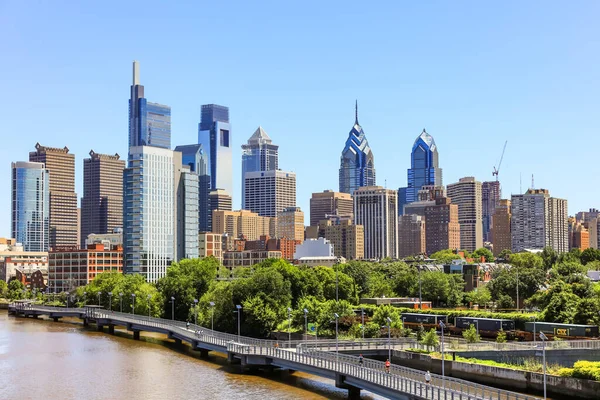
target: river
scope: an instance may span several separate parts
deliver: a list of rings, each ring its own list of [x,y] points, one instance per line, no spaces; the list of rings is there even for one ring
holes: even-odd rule
[[[85,328],[78,319],[70,319],[56,323],[51,320],[9,317],[6,310],[0,310],[0,400],[41,400],[45,399],[76,400],[138,399],[153,400],[206,399],[344,399],[348,395],[345,390],[335,389],[334,381],[298,372],[291,374],[285,371],[259,372],[252,374],[240,374],[235,366],[229,366],[224,356],[211,352],[209,359],[204,359],[187,347],[179,348],[160,334],[142,333],[142,340],[135,342],[127,331],[116,331],[115,335],[97,332],[90,328]],[[362,399],[380,399],[382,398],[363,391]]]

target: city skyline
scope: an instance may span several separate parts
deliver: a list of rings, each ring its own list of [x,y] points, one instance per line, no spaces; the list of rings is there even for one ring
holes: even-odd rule
[[[123,103],[131,84],[130,61],[139,59],[148,98],[172,106],[172,147],[196,142],[199,109],[202,104],[225,104],[231,109],[233,164],[234,209],[241,205],[241,158],[237,150],[259,125],[276,135],[285,169],[298,174],[298,206],[307,212],[311,193],[337,189],[340,145],[346,139],[354,98],[361,102],[361,124],[366,127],[369,143],[377,157],[377,183],[392,189],[406,186],[405,176],[396,169],[408,166],[410,145],[423,126],[432,132],[441,151],[440,160],[446,182],[455,182],[463,176],[475,176],[478,181],[490,181],[505,140],[510,142],[499,177],[505,197],[528,190],[533,173],[536,187],[549,189],[556,197],[569,199],[569,215],[598,206],[600,188],[592,187],[585,192],[575,190],[585,184],[585,176],[572,176],[560,151],[568,146],[571,132],[593,137],[597,126],[593,118],[599,102],[592,95],[599,87],[592,68],[596,54],[591,25],[584,22],[595,4],[589,3],[585,6],[547,8],[541,11],[532,5],[520,5],[519,15],[496,9],[494,22],[487,15],[490,6],[475,5],[468,16],[449,21],[446,14],[459,16],[462,7],[441,6],[434,12],[426,5],[410,7],[392,4],[388,18],[406,13],[406,24],[377,24],[371,32],[353,33],[345,37],[333,33],[343,22],[335,18],[327,28],[324,20],[317,18],[316,29],[299,42],[297,24],[304,12],[294,18],[282,12],[276,24],[291,24],[290,32],[263,45],[257,65],[234,66],[249,54],[233,42],[239,38],[237,29],[221,38],[231,49],[232,63],[221,69],[183,57],[182,49],[193,42],[187,39],[174,43],[183,33],[176,29],[164,39],[173,47],[173,57],[168,61],[154,52],[154,47],[128,38],[121,43],[115,38],[127,36],[128,24],[115,21],[115,29],[108,36],[91,40],[83,27],[104,26],[109,15],[99,8],[72,25],[64,23],[60,30],[46,29],[50,19],[58,23],[73,19],[74,11],[13,4],[5,6],[1,33],[16,40],[7,44],[7,51],[14,55],[11,62],[1,67],[7,96],[0,101],[7,116],[4,132],[9,132],[0,155],[6,161],[0,185],[10,188],[10,162],[26,160],[27,153],[38,140],[48,146],[68,146],[76,157],[76,193],[83,194],[81,163],[91,147],[102,154],[126,154],[128,120]],[[267,53],[289,38],[295,42],[295,53],[277,69],[268,66],[275,60]],[[317,47],[313,58],[303,43],[322,36],[339,42],[327,59],[317,62],[325,47]],[[363,55],[363,67],[339,68],[350,50]],[[251,10],[242,5],[231,14],[232,21],[243,22],[262,9]],[[384,46],[404,46],[405,53],[383,62]],[[250,33],[241,45],[257,50],[253,43],[268,34],[262,31]],[[455,29],[464,22],[467,17],[479,37],[470,37]],[[10,235],[10,212],[0,215],[1,235]],[[417,38],[405,39],[419,21],[430,28]],[[103,109],[102,124],[89,124],[94,109]],[[375,12],[350,6],[345,12],[350,16]],[[592,148],[582,148],[579,157],[592,159]],[[175,5],[169,12],[175,15],[184,15],[186,11]],[[0,206],[9,211],[9,196],[2,196]],[[442,69],[431,56],[436,54],[446,60]],[[369,48],[377,36],[391,38]],[[39,42],[39,29],[52,31]],[[598,168],[591,162],[590,175],[595,176]],[[523,23],[537,15],[535,26]],[[203,17],[209,31],[215,22]],[[417,60],[411,67],[404,62],[408,57]],[[89,143],[91,138],[102,138],[96,146]],[[519,26],[518,32],[511,32],[506,26]],[[37,98],[23,97],[35,90]],[[442,31],[450,34],[439,43]],[[75,51],[85,43],[86,52]],[[301,111],[310,103],[311,113]],[[553,156],[554,162],[539,162]],[[448,44],[463,41],[463,45]]]

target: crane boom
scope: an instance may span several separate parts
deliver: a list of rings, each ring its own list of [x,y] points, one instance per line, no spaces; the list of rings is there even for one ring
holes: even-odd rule
[[[496,177],[496,181],[498,181],[498,176],[502,162],[505,151],[507,144],[507,140],[506,140],[504,145],[500,160],[497,168],[495,167],[494,166],[492,175]]]

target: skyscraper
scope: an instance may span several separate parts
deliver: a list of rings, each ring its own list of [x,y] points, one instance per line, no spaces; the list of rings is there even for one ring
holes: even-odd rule
[[[211,181],[211,189],[219,188],[225,190],[228,194],[233,194],[232,173],[231,127],[229,121],[229,109],[223,106],[211,104],[201,106],[201,121],[199,125],[198,139],[198,143],[202,145],[206,155],[209,168],[209,173]]]
[[[232,198],[225,190],[221,189],[214,189],[209,193],[208,206],[208,215],[207,232],[214,232],[213,219],[214,211],[221,210],[228,211],[232,211]]]
[[[501,197],[501,191],[500,182],[496,181],[487,181],[482,183],[482,209],[483,231],[483,242],[491,242],[491,237],[490,233],[492,217],[499,202]]]
[[[304,241],[304,214],[299,207],[287,207],[277,214],[277,238],[285,238],[293,240]]]
[[[371,259],[396,258],[398,253],[397,218],[398,218],[397,199],[397,193],[395,190],[385,189],[379,186],[359,187],[354,193],[354,208],[355,224],[364,226],[364,258]]]
[[[199,203],[198,194],[198,175],[191,171],[190,165],[182,165],[176,163],[176,167],[181,166],[177,191],[177,260],[184,258],[198,258],[199,211],[198,208]],[[176,152],[174,154],[181,154]]]
[[[341,156],[339,175],[339,192],[352,194],[360,187],[376,185],[376,176],[374,164],[374,157],[367,140],[364,132],[358,121],[357,103],[355,113],[355,122],[350,132]]]
[[[458,205],[452,204],[450,199],[445,197],[435,197],[435,204],[427,205],[424,211],[426,226],[425,230],[426,240],[426,252],[430,255],[440,250],[453,249],[459,249],[461,237],[460,232],[460,225],[458,222]]]
[[[43,163],[33,162],[16,162],[12,164],[11,220],[12,228],[11,233],[18,243],[23,244],[23,250],[29,252],[47,252],[49,248],[49,217],[50,213],[49,192],[49,175]]]
[[[210,180],[210,175],[208,166],[207,153],[201,144],[186,145],[176,146],[175,151],[182,153],[182,165],[190,167],[190,172],[198,175],[198,224],[200,233],[210,231],[210,212],[209,195],[211,191]]]
[[[496,257],[504,250],[510,250],[512,246],[511,239],[511,200],[502,199],[498,202],[491,220],[490,238],[493,245],[493,253]]]
[[[259,126],[252,136],[248,139],[247,144],[242,144],[242,194],[245,193],[245,174],[248,172],[278,170],[278,146],[273,144],[272,141],[263,128]],[[242,209],[245,209],[245,197],[242,195]]]
[[[85,248],[85,242],[89,234],[103,234],[112,233],[115,228],[122,228],[123,224],[123,171],[125,167],[125,161],[120,159],[119,154],[111,155],[99,154],[91,150],[88,158],[83,160],[83,196],[81,200],[80,247]]]
[[[336,192],[329,190],[322,191],[324,192],[313,193],[310,202],[310,226],[317,226],[321,220],[324,220],[333,215],[339,216],[343,216],[352,218],[353,214],[353,200],[351,194]]]
[[[405,204],[417,201],[418,196],[418,192],[422,187],[427,185],[434,186],[442,186],[442,170],[439,166],[437,146],[432,136],[423,129],[423,132],[418,136],[413,145],[411,155],[411,167],[407,172],[407,178],[408,186],[406,189],[406,199],[399,201]],[[403,187],[399,190],[403,191]]]
[[[169,106],[148,102],[144,96],[144,86],[140,84],[139,73],[139,62],[133,61],[133,82],[131,86],[131,96],[129,102],[129,147],[142,146],[152,146],[170,149],[171,145],[171,110]]]
[[[399,257],[404,257],[420,255],[426,253],[426,225],[424,216],[413,214],[398,216],[398,225]]]
[[[49,242],[50,248],[55,249],[60,246],[78,246],[77,238],[78,234],[77,229],[77,195],[75,192],[75,155],[69,153],[67,146],[62,149],[42,146],[38,142],[35,147],[36,151],[29,153],[29,162],[43,162],[49,174],[50,207],[49,222],[50,237]]]
[[[245,174],[245,190],[244,195],[246,208],[251,211],[258,213],[260,216],[277,217],[277,213],[282,212],[286,207],[296,207],[296,173],[278,170],[250,172]]]
[[[483,247],[482,216],[482,187],[481,182],[476,181],[474,177],[459,178],[459,182],[447,185],[447,196],[451,199],[452,203],[458,205],[458,221],[460,225],[460,248],[470,252]]]

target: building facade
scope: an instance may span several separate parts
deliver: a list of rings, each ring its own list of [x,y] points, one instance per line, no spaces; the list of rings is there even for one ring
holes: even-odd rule
[[[355,122],[350,132],[341,155],[340,161],[339,178],[339,192],[352,194],[360,187],[376,185],[376,175],[374,163],[374,157],[364,132],[358,121],[358,113],[356,104],[355,115]]]
[[[436,197],[433,204],[427,205],[424,210],[426,226],[425,232],[426,238],[426,253],[430,255],[438,251],[448,249],[459,249],[461,242],[460,225],[458,221],[458,205],[452,204],[450,199],[446,197]]]
[[[286,207],[277,216],[277,237],[280,238],[288,238],[287,239],[303,241],[304,239],[304,214],[299,207]]]
[[[447,195],[451,200],[452,204],[458,205],[458,215],[460,227],[460,248],[470,252],[483,247],[482,203],[482,187],[481,182],[477,181],[473,177],[460,178],[458,183],[449,184],[447,187]]]
[[[81,200],[80,245],[85,248],[85,242],[89,234],[107,234],[118,228],[122,228],[123,224],[123,171],[125,167],[125,161],[120,159],[119,154],[111,155],[99,154],[91,150],[88,158],[83,160],[83,196]]]
[[[198,175],[190,170],[190,166],[181,166],[179,182],[177,192],[177,259],[190,258],[198,258],[199,254],[198,252],[199,212],[198,207],[199,203],[198,194]]]
[[[416,139],[413,145],[411,153],[411,167],[407,172],[407,186],[406,191],[399,190],[406,194],[406,198],[401,201],[404,205],[418,200],[418,191],[424,186],[443,186],[442,171],[439,167],[438,150],[433,137],[423,129],[423,131]]]
[[[330,190],[326,190],[323,192],[313,193],[310,200],[310,226],[316,226],[323,220],[328,219],[331,215],[353,217],[353,200],[351,195],[347,193],[335,192]]]
[[[56,248],[62,246],[78,246],[77,211],[77,195],[75,191],[75,157],[66,146],[62,149],[43,146],[37,143],[34,152],[29,152],[29,161],[43,163],[49,175],[50,212],[49,217],[49,248]]]
[[[210,180],[210,175],[208,165],[207,156],[205,150],[201,144],[194,144],[190,145],[184,145],[176,146],[175,151],[182,153],[182,165],[189,167],[190,173],[195,173],[198,177],[198,219],[199,231],[210,231],[210,224],[211,214],[209,203],[209,196],[211,191]]]
[[[342,257],[348,260],[359,260],[364,258],[364,226],[353,224],[352,219],[345,217],[331,216],[330,218],[320,221],[319,226],[319,236],[325,238],[333,245],[334,256],[338,257]]]
[[[499,181],[487,181],[482,183],[482,210],[483,232],[483,242],[491,242],[491,220],[497,206],[501,198],[501,189]]]
[[[210,184],[210,190],[218,188],[224,189],[227,193],[232,194],[233,190],[232,175],[233,171],[232,164],[232,147],[231,126],[229,120],[229,110],[227,107],[214,104],[201,105],[201,121],[199,125],[198,142],[205,150],[206,158],[209,166]]]
[[[279,170],[251,172],[245,173],[245,189],[244,196],[247,209],[257,213],[261,216],[270,217],[275,217],[286,208],[296,206],[296,174],[292,172],[288,172]]]
[[[225,234],[229,237],[234,238],[244,238],[247,240],[259,240],[261,236],[266,236],[275,237],[276,229],[276,218],[264,217],[260,216],[256,213],[246,210],[231,211],[219,210],[213,211],[213,233]]]
[[[493,253],[497,258],[503,250],[511,250],[512,246],[511,223],[512,214],[511,213],[511,200],[501,199],[498,203],[492,216],[491,221],[490,237],[493,245]]]
[[[242,251],[228,251],[224,252],[223,265],[230,270],[237,267],[249,267],[260,263],[268,259],[278,259],[282,258],[282,253],[279,251],[251,250],[246,250]]]
[[[358,188],[354,193],[354,210],[355,224],[364,226],[364,236],[365,258],[369,259],[398,258],[398,247],[397,224],[398,212],[397,193],[395,190],[385,189],[379,186]]]
[[[223,189],[214,189],[209,194],[208,207],[209,215],[207,227],[209,231],[213,231],[213,219],[212,221],[214,211],[220,210],[227,211],[232,211],[232,199],[230,195]]]
[[[223,263],[223,236],[224,235],[210,232],[200,232],[198,235],[198,246],[199,258],[203,258],[212,256],[216,258],[220,263]]]
[[[425,254],[426,250],[426,225],[424,216],[413,214],[405,214],[398,217],[398,234],[399,252],[398,257],[405,257]]]
[[[273,144],[267,133],[259,126],[252,136],[248,139],[247,143],[242,145],[242,189],[241,194],[245,193],[245,176],[247,172],[269,171],[279,169],[278,164],[278,146]],[[242,209],[247,209],[245,203],[245,196],[242,196]]]
[[[590,247],[590,237],[588,229],[586,229],[582,222],[579,221],[574,218],[569,218],[568,221],[569,243],[569,250],[574,249],[578,249],[582,251]]]
[[[588,225],[589,239],[590,247],[596,249],[600,249],[600,217],[598,217],[589,219],[587,225]]]
[[[568,223],[567,200],[550,197],[549,191],[545,189],[529,189],[525,194],[517,195],[512,195],[511,208],[512,217],[511,221],[512,251],[519,252],[528,249],[542,249],[546,247],[551,247],[556,251],[560,253],[568,251]]]
[[[47,252],[49,248],[50,233],[49,226],[50,206],[49,175],[43,163],[31,162],[17,162],[12,164],[11,216],[11,234],[23,247],[25,251]]]

